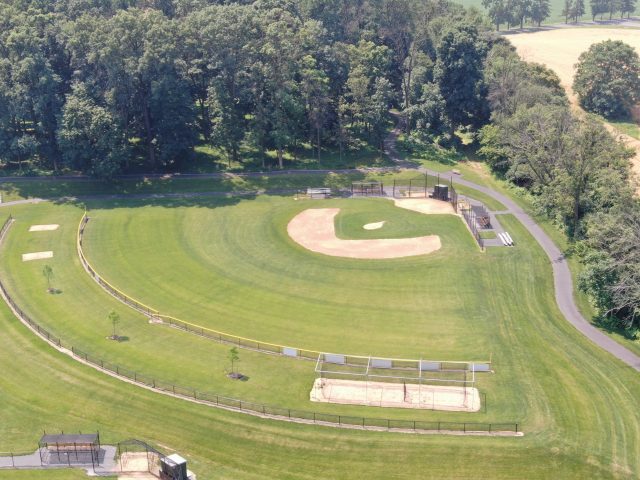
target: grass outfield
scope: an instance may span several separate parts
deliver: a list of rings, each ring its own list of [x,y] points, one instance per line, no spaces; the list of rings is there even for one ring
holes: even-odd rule
[[[102,291],[80,267],[75,250],[75,233],[82,210],[77,207],[40,204],[13,209],[17,220],[4,241],[7,254],[2,270],[7,273],[3,277],[24,309],[53,332],[81,350],[90,352],[125,367],[173,383],[256,402],[262,402],[285,407],[351,415],[400,418],[443,419],[442,412],[384,409],[309,403],[309,391],[314,380],[313,363],[241,350],[240,370],[251,379],[247,382],[233,382],[226,378],[228,346],[162,326],[150,325],[145,317],[129,309]],[[508,375],[485,375],[479,387],[487,391],[490,408],[478,414],[449,413],[445,415],[447,420],[495,422],[522,418],[525,406],[522,401],[509,395]],[[53,260],[46,260],[54,269],[54,287],[62,290],[62,294],[52,296],[46,292],[46,281],[42,273],[42,262],[21,262],[21,252],[51,250],[55,252]],[[110,330],[107,314],[113,308],[122,316],[119,334],[129,337],[127,342],[117,343],[107,340]],[[445,216],[446,223],[455,225],[471,252],[481,256],[458,218]],[[379,331],[363,332],[385,353],[394,353]],[[28,233],[29,225],[57,222],[62,226],[55,232]],[[462,351],[487,341],[477,336],[469,338],[463,330],[458,347]],[[330,344],[327,338],[340,340],[326,327],[314,332],[326,336],[315,341]],[[368,353],[372,348],[361,343],[362,335],[356,330],[357,337],[343,347],[354,347],[357,343]],[[262,208],[277,205],[285,200],[264,197]],[[422,215],[399,209],[398,216],[426,218]],[[265,323],[270,318],[281,318],[272,312],[269,318],[263,301],[262,307]],[[259,207],[259,201],[245,201],[251,210]],[[398,347],[394,352],[418,354],[418,350],[410,351]],[[412,331],[400,332],[405,340],[411,339]],[[299,203],[286,198],[286,203],[300,208]],[[363,200],[363,204],[379,204],[379,200]],[[414,264],[405,264],[405,269],[416,269]],[[194,279],[183,280],[196,287]],[[278,328],[271,335],[287,330]],[[449,351],[446,359],[455,359]],[[439,353],[446,353],[441,345]],[[91,222],[99,223],[96,216]],[[304,321],[304,315],[296,318]]]
[[[394,207],[391,201],[380,199],[298,201],[288,198],[263,196],[254,200],[210,201],[194,206],[177,206],[170,202],[160,202],[155,206],[128,204],[123,208],[109,208],[109,204],[97,204],[90,211],[91,220],[85,231],[85,254],[105,280],[164,313],[196,324],[263,341],[313,350],[406,358],[418,358],[487,360],[491,351],[482,330],[487,330],[490,315],[482,315],[483,294],[475,287],[490,260],[478,250],[462,221],[454,215],[425,215]],[[343,238],[392,238],[439,234],[443,249],[430,255],[394,260],[353,260],[312,253],[291,240],[286,231],[288,221],[306,208],[342,208],[336,220],[337,234]],[[365,231],[361,225],[382,220],[389,221],[381,230]],[[468,298],[464,305],[460,301],[460,294]],[[476,318],[475,326],[469,324],[469,318]]]
[[[604,478],[636,478],[640,468],[638,456],[640,432],[636,403],[640,390],[637,374],[588,342],[563,320],[552,305],[550,269],[543,253],[512,217],[502,217],[501,222],[520,239],[519,264],[514,262],[509,268],[510,274],[527,281],[516,302],[513,295],[490,295],[486,302],[500,314],[492,334],[503,347],[496,377],[513,374],[513,380],[521,389],[512,393],[524,397],[527,436],[519,439],[470,437],[422,436],[360,432],[287,424],[248,417],[167,398],[118,381],[76,363],[44,345],[12,317],[4,306],[0,306],[0,403],[0,451],[32,449],[42,429],[88,430],[100,429],[102,438],[112,442],[130,437],[142,438],[169,451],[174,449],[186,456],[200,478],[441,478]],[[20,277],[18,285],[31,309],[39,309],[43,301],[37,296],[44,286],[44,278],[38,272]],[[1,252],[3,268],[21,247],[14,244],[20,224],[15,224]],[[17,217],[29,221],[55,211],[32,213],[32,206],[16,212]],[[513,315],[513,304],[520,304],[529,315]],[[54,264],[63,289],[69,280]],[[87,285],[83,290],[86,297],[100,296]],[[88,321],[79,315],[77,323]]]

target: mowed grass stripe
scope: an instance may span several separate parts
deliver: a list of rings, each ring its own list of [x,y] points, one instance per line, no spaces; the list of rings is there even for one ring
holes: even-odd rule
[[[460,291],[474,292],[473,271],[483,259],[461,221],[453,216],[427,216],[398,209],[386,200],[369,200],[295,203],[291,200],[262,199],[241,202],[236,209],[212,203],[210,209],[167,209],[152,207],[132,211],[136,223],[119,224],[124,211],[92,209],[92,219],[85,233],[85,253],[103,277],[132,296],[166,314],[211,328],[268,342],[324,351],[338,351],[366,355],[458,359],[463,352],[473,359],[486,359],[488,352],[476,340],[458,353],[450,347],[451,338],[463,339],[466,326],[459,322],[466,307],[459,300]],[[371,220],[405,215],[412,218],[413,229],[404,232],[405,237],[437,233],[442,236],[443,250],[427,256],[385,261],[371,261],[334,258],[312,253],[290,240],[286,232],[287,222],[301,209],[333,205],[343,207],[348,229],[349,209],[369,206]],[[400,230],[389,228],[391,236],[399,236]],[[444,318],[448,324],[445,330],[438,327]],[[125,277],[130,288],[122,288]],[[449,335],[456,328],[459,334]]]
[[[522,276],[528,276],[526,264],[541,262],[536,274],[530,277],[531,286],[521,291],[518,300],[531,316],[511,315],[500,318],[493,333],[501,355],[495,355],[500,377],[509,376],[526,390],[511,393],[525,396],[528,420],[539,419],[543,428],[517,440],[501,439],[403,437],[275,424],[166,399],[123,384],[75,364],[39,342],[1,307],[0,359],[4,374],[0,378],[3,407],[0,411],[0,449],[31,447],[44,423],[49,430],[65,424],[66,428],[89,430],[99,427],[107,438],[135,436],[172,447],[188,456],[195,470],[206,478],[339,478],[347,475],[351,478],[546,478],[635,478],[637,471],[638,423],[634,398],[639,394],[637,376],[579,336],[557,313],[552,304],[548,265],[542,253],[515,220],[505,217],[502,221],[519,239]],[[511,313],[510,304],[499,299],[504,291],[488,300],[500,304],[503,311]],[[25,431],[39,431],[25,440]],[[497,255],[506,255],[506,250],[495,251]]]
[[[373,409],[364,407],[309,403],[309,393],[314,377],[314,362],[300,361],[248,351],[241,351],[240,370],[251,379],[247,382],[232,382],[224,376],[229,367],[227,356],[229,347],[167,327],[149,324],[147,318],[123,305],[105,292],[84,272],[75,254],[75,232],[71,226],[78,223],[83,211],[78,207],[43,204],[33,207],[23,206],[15,211],[17,220],[6,239],[2,251],[6,258],[1,267],[8,272],[3,276],[11,293],[26,312],[54,333],[76,347],[111,362],[167,382],[254,402],[304,410],[348,415],[413,419],[463,421],[513,421],[518,418],[496,408],[470,416],[459,413],[388,409]],[[24,263],[20,261],[18,252],[26,245],[37,245],[42,239],[28,232],[28,225],[52,217],[65,224],[64,234],[56,236],[52,248],[58,253],[52,266],[54,271],[54,286],[62,290],[61,295],[49,295],[46,291],[46,281],[41,271],[42,264]],[[106,314],[113,308],[121,314],[119,333],[129,338],[127,342],[117,343],[106,339],[112,330]],[[489,389],[496,378],[487,376],[480,387]],[[29,285],[24,290],[20,285]]]

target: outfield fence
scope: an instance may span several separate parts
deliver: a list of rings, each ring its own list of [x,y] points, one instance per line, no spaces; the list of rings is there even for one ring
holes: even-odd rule
[[[470,422],[431,421],[354,416],[294,409],[251,402],[215,393],[203,391],[159,379],[151,375],[119,365],[82,350],[68,343],[42,327],[16,304],[0,278],[0,294],[19,320],[28,326],[42,338],[61,351],[97,369],[108,373],[115,377],[154,391],[195,402],[225,409],[273,419],[303,423],[375,430],[404,432],[492,434],[499,435],[522,435],[518,422],[492,423]],[[8,217],[0,231],[0,243],[13,221],[13,217]]]
[[[167,315],[162,314],[157,310],[129,296],[102,278],[88,260],[85,255],[83,249],[84,231],[90,218],[85,211],[79,225],[77,236],[77,251],[82,265],[92,278],[105,290],[120,301],[154,320],[178,329],[222,343],[234,345],[239,347],[264,353],[286,356],[292,358],[316,361],[319,355],[327,353],[318,351],[282,345],[243,337],[202,326]],[[430,361],[444,366],[451,364],[467,364],[469,371],[481,372],[492,371],[492,360],[462,362]],[[386,359],[382,360],[388,360],[398,364],[402,363],[413,364],[427,360],[421,359]],[[354,356],[346,354],[335,354],[346,357],[359,358],[365,361],[371,357],[363,356]]]

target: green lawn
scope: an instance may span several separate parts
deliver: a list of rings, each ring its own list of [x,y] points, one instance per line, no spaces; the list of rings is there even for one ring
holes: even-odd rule
[[[424,317],[421,280],[424,257],[419,261],[343,261],[306,252],[282,236],[283,232],[270,233],[271,212],[285,226],[290,214],[318,202],[296,202],[292,198],[262,197],[226,207],[221,199],[191,207],[169,208],[164,207],[114,208],[118,204],[104,204],[103,210],[93,210],[85,239],[85,249],[101,238],[100,227],[107,225],[110,213],[134,226],[138,213],[145,222],[161,215],[174,215],[173,221],[195,213],[193,239],[202,242],[206,254],[231,255],[227,258],[213,256],[207,268],[197,265],[203,260],[167,255],[168,230],[135,242],[150,254],[154,245],[165,251],[158,267],[168,267],[167,257],[180,276],[168,275],[166,288],[154,292],[154,299],[199,307],[194,318],[174,309],[168,313],[261,340],[355,354],[392,355],[398,357],[486,360],[490,354],[488,338],[469,337],[463,314],[451,318],[446,331],[439,327],[440,314]],[[440,419],[443,414],[425,411],[377,409],[309,403],[308,396],[314,377],[314,362],[299,361],[241,350],[240,370],[251,379],[247,382],[233,382],[226,378],[228,346],[158,325],[150,325],[143,316],[127,308],[103,292],[82,269],[75,253],[75,233],[82,211],[78,207],[42,204],[13,209],[17,219],[7,238],[6,280],[27,312],[71,344],[114,363],[164,381],[247,400],[298,409],[378,417]],[[415,223],[407,234],[433,233],[435,224],[445,240],[452,239],[445,252],[468,249],[471,256],[482,257],[459,218],[449,215],[429,217],[394,207],[390,201],[376,199],[351,201],[344,200],[321,203],[346,206],[339,231],[348,233],[359,214],[376,218],[386,206],[391,231]],[[497,392],[509,388],[502,376],[485,375],[478,387],[487,392],[490,408],[478,414],[445,414],[451,421],[512,421],[521,417],[522,405]],[[63,292],[57,295],[48,295],[41,262],[22,263],[20,253],[52,249],[56,255],[49,263],[54,271],[53,286]],[[238,236],[230,240],[218,238],[220,248],[211,250],[215,228],[202,232],[198,228],[215,225],[217,221],[234,223],[240,230],[225,229]],[[120,334],[129,338],[118,344],[105,338],[111,333],[107,315],[112,308],[121,314]],[[56,222],[62,226],[55,233],[29,234],[28,225]],[[224,273],[212,283],[210,267],[238,277],[227,285]],[[122,255],[103,254],[91,246],[113,268],[118,256],[125,266],[128,262]],[[403,281],[397,285],[384,274],[391,265]],[[343,285],[361,281],[362,294],[347,292]],[[181,261],[196,268],[190,275],[179,271]],[[191,246],[185,244],[173,249],[177,255],[186,255]],[[189,300],[181,296],[186,286],[194,289]],[[214,215],[214,219],[197,219],[197,214]],[[148,285],[152,283],[148,273],[140,272]],[[382,308],[381,294],[392,305]],[[402,328],[394,327],[389,320],[405,324]],[[242,221],[248,216],[255,216],[257,222]],[[417,301],[403,305],[404,300],[413,298]],[[279,288],[263,287],[280,282]],[[272,241],[284,251],[269,246]],[[363,321],[372,325],[363,331]],[[414,337],[416,331],[421,332],[422,339]],[[414,290],[402,293],[401,287]]]
[[[547,20],[545,20],[544,24],[559,23],[565,23],[565,18],[562,14],[564,4],[563,0],[551,0],[550,5],[551,14]],[[483,12],[486,12],[481,0],[458,0],[457,2],[468,8],[469,7],[474,7]],[[582,21],[591,21],[590,9],[587,3],[587,13],[583,16]],[[615,19],[619,19],[619,13],[613,16]],[[502,24],[501,29],[506,29],[506,24]],[[608,14],[602,18],[608,19]],[[640,10],[636,9],[636,13]],[[524,26],[531,26],[527,24]],[[519,25],[517,25],[518,29]]]
[[[478,269],[468,266],[481,284],[484,308],[478,312],[472,292],[460,287],[457,294],[467,302],[467,336],[478,342],[490,342],[496,368],[494,393],[511,397],[498,401],[506,409],[492,414],[520,413],[527,435],[521,439],[426,436],[358,432],[289,424],[252,418],[168,398],[122,383],[78,364],[47,347],[0,307],[0,369],[0,403],[0,450],[22,450],[32,448],[42,429],[99,430],[108,442],[135,436],[186,455],[200,478],[514,478],[636,478],[639,471],[640,426],[635,403],[640,391],[637,374],[584,339],[560,316],[554,305],[550,265],[542,252],[515,219],[505,215],[500,220],[519,241],[515,249],[494,249],[484,255],[492,260]],[[12,285],[22,305],[41,321],[56,325],[71,336],[93,329],[93,336],[86,339],[106,355],[117,355],[124,360],[144,360],[153,349],[157,361],[167,356],[186,376],[195,354],[206,349],[215,365],[217,345],[172,330],[163,337],[162,329],[144,324],[144,318],[128,313],[97,288],[74,260],[72,241],[66,252],[62,244],[74,239],[69,226],[82,214],[76,207],[42,205],[15,208],[16,221],[2,248],[2,274]],[[54,267],[56,286],[64,292],[56,297],[48,296],[40,264],[24,264],[16,259],[21,252],[55,247]],[[131,341],[115,345],[102,337],[108,333],[103,314],[93,317],[115,305],[128,320],[123,326]],[[46,220],[64,225],[58,232],[63,241],[25,234],[28,225]],[[268,366],[278,374],[281,358]],[[281,386],[266,384],[263,393]],[[244,350],[247,366],[255,363]],[[311,259],[303,268],[311,270],[315,263]],[[436,304],[435,292],[425,294]],[[136,323],[147,331],[132,331]],[[265,364],[272,357],[258,354]],[[285,367],[302,363],[290,360]],[[467,340],[454,339],[453,346]]]
[[[640,139],[640,126],[636,121],[630,120],[604,120],[612,125],[619,131],[622,133],[630,136],[637,139]]]

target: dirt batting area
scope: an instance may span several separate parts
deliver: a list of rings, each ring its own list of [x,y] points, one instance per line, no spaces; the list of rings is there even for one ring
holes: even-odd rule
[[[572,103],[578,104],[571,88],[575,72],[575,66],[581,53],[587,51],[592,44],[608,40],[620,40],[632,46],[640,53],[640,32],[635,29],[579,28],[564,28],[560,29],[510,35],[507,37],[516,48],[520,56],[526,61],[544,64],[559,76],[562,84],[567,91]],[[636,150],[636,156],[632,161],[636,175],[640,176],[640,141],[630,136],[619,134],[612,125],[607,124],[610,130],[620,135],[627,145]],[[640,109],[633,110],[637,113],[635,120],[640,123]]]
[[[142,479],[157,480],[158,477],[148,471],[149,465],[149,458],[147,452],[124,452],[120,458],[120,466],[124,472],[118,474],[118,480]]]
[[[425,214],[456,214],[451,203],[443,201],[423,197],[423,198],[394,199],[395,206]]]
[[[440,237],[436,235],[399,239],[342,240],[336,236],[334,220],[341,209],[337,208],[323,208],[321,209],[308,209],[298,214],[289,222],[287,229],[289,236],[296,242],[308,250],[325,255],[361,259],[388,259],[428,254],[441,249]]]
[[[479,411],[481,407],[479,391],[474,387],[425,385],[351,380],[317,378],[310,393],[310,400],[316,402],[373,406],[395,408],[430,409],[448,411],[475,412]]]

